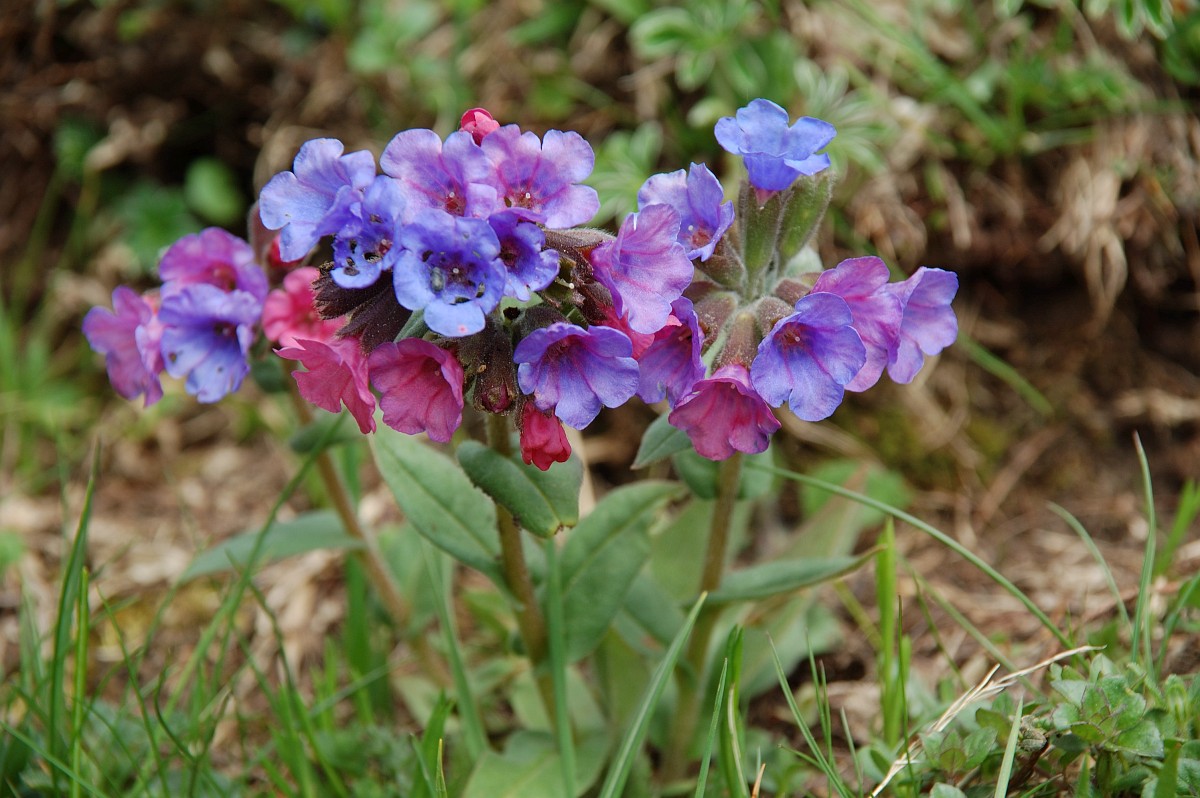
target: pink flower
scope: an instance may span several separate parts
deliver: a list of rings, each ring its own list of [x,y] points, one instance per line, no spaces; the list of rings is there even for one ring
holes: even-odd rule
[[[368,361],[371,381],[381,393],[380,405],[384,412],[383,421],[390,427],[406,434],[428,433],[430,439],[439,442],[448,442],[462,421],[464,372],[453,353],[424,340],[409,338],[396,342],[385,342],[372,351]]]
[[[762,452],[767,448],[770,437],[781,426],[768,405],[751,387],[749,371],[744,366],[736,363],[721,367],[709,378],[697,382],[691,391],[669,415],[669,423],[687,433],[697,453],[711,460],[724,460],[737,451],[752,454]]]
[[[164,368],[164,360],[161,351],[162,324],[158,319],[153,299],[141,296],[128,287],[119,286],[112,293],[113,311],[100,307],[91,308],[83,322],[83,331],[92,348],[105,356],[108,375],[115,390],[124,398],[131,399],[144,394],[144,406],[148,407],[161,399],[163,394],[159,377]]]
[[[343,402],[364,434],[375,430],[374,412],[375,400],[368,383],[367,361],[356,340],[335,338],[326,342],[295,338],[293,345],[275,351],[280,357],[300,361],[308,371],[292,371],[301,395],[307,401],[332,413],[338,413]]]
[[[267,338],[284,346],[294,346],[297,339],[302,339],[326,342],[332,339],[341,323],[335,319],[322,319],[314,306],[315,293],[311,284],[320,276],[319,270],[312,267],[302,267],[290,272],[284,279],[282,288],[271,291],[264,302],[262,317],[262,327]]]
[[[460,129],[470,133],[477,145],[489,134],[498,129],[500,125],[488,111],[482,108],[473,108],[464,113],[460,122]]]
[[[571,448],[560,420],[552,413],[541,412],[532,401],[525,401],[523,405],[519,421],[521,454],[524,462],[546,472],[554,462],[565,462],[571,456]]]

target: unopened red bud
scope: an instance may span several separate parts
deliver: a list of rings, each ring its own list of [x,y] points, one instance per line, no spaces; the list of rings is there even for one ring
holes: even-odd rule
[[[500,125],[488,111],[482,108],[473,108],[463,114],[460,124],[461,129],[471,134],[476,144],[480,144],[484,137],[498,129]]]

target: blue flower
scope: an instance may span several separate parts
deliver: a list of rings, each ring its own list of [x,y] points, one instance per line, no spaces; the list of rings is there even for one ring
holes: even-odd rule
[[[815,154],[832,140],[836,132],[830,123],[810,117],[803,117],[790,126],[787,112],[777,104],[765,99],[756,99],[736,112],[736,117],[723,117],[716,123],[715,134],[720,145],[729,152],[743,157],[751,185],[760,190],[769,192],[786,190],[799,175],[814,175],[830,166],[828,155]]]
[[[545,248],[545,235],[535,223],[523,220],[518,212],[508,210],[493,214],[487,220],[497,237],[501,248],[500,256],[506,267],[507,273],[504,294],[523,302],[530,299],[533,291],[539,291],[547,287],[558,276],[560,256],[556,250]]]
[[[394,246],[401,227],[406,204],[396,179],[379,174],[366,189],[361,203],[348,210],[333,242],[333,268],[330,272],[332,279],[340,286],[347,289],[364,288],[374,284],[382,272],[392,268],[398,256],[398,248]]]
[[[681,219],[678,240],[684,247],[688,258],[707,261],[734,219],[734,209],[732,201],[723,202],[723,190],[718,180],[705,165],[692,163],[688,172],[681,169],[674,172],[654,175],[647,179],[638,193],[639,210],[653,204],[664,204],[673,207]]]
[[[487,222],[481,219],[452,216],[441,210],[429,209],[419,213],[404,230],[403,250],[399,255],[393,270],[393,281],[396,298],[402,306],[411,310],[424,310],[424,321],[432,331],[450,337],[463,337],[483,330],[486,315],[496,308],[504,292],[506,271],[497,237]]]
[[[754,388],[769,405],[778,406],[786,402],[797,417],[809,421],[818,421],[831,415],[844,398],[844,386],[854,378],[866,361],[866,350],[858,334],[851,325],[853,318],[850,308],[841,297],[830,293],[814,293],[801,298],[796,304],[796,312],[779,320],[758,348],[758,353],[751,366],[751,378]]]
[[[249,370],[248,356],[263,303],[247,292],[238,290],[227,292],[209,284],[194,284],[164,298],[158,317],[164,326],[161,346],[167,372],[174,378],[187,377],[185,389],[203,403],[215,402],[238,389]]]
[[[639,385],[638,365],[632,356],[632,344],[627,336],[619,331],[599,325],[583,329],[565,322],[557,322],[533,331],[518,344],[514,351],[519,386],[525,394],[532,394],[537,408],[544,412],[553,411],[565,424],[577,429],[585,428],[599,413],[601,406],[616,407],[634,397]]]
[[[878,257],[869,256],[844,260],[834,268],[821,273],[812,289],[812,293],[828,292],[841,297],[848,305],[852,314],[852,324],[866,348],[867,362],[845,389],[858,392],[866,390],[876,383],[896,351],[898,344],[903,307],[902,301],[888,287],[889,271],[885,263]]]
[[[280,254],[287,261],[303,259],[323,236],[336,233],[344,222],[340,215],[348,206],[361,201],[363,191],[374,179],[376,172],[374,157],[366,150],[343,155],[344,145],[336,139],[323,138],[311,140],[302,145],[294,161],[293,170],[277,173],[260,192],[259,211],[262,222],[268,229],[280,230]]]

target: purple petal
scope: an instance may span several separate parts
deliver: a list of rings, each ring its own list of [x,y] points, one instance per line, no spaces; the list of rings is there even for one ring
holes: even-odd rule
[[[524,393],[533,395],[535,405],[544,412],[552,410],[564,423],[577,429],[585,428],[599,412],[601,406],[617,407],[635,395],[638,385],[638,366],[632,355],[632,343],[623,333],[603,326],[594,326],[584,330],[562,321],[532,332],[519,343],[514,352],[514,359],[518,366],[518,384]]]
[[[876,257],[861,257],[846,260],[820,275],[812,289],[812,293],[827,292],[843,297],[850,309],[853,317],[852,325],[859,334],[866,349],[867,359],[863,367],[845,387],[852,391],[863,391],[875,384],[898,346],[900,325],[903,309],[901,301],[886,288],[890,272],[883,261]]]
[[[951,303],[958,290],[958,275],[941,269],[921,267],[905,281],[889,286],[890,291],[903,303],[904,309],[897,350],[888,365],[889,376],[898,383],[910,383],[924,363],[924,356],[935,356],[957,339],[958,325]]]

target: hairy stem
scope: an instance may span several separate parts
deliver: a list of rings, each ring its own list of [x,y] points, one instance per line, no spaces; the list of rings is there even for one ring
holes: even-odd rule
[[[689,751],[699,720],[703,690],[707,679],[706,656],[719,613],[719,607],[707,603],[701,611],[691,635],[682,668],[677,671],[678,699],[673,725],[665,754],[662,775],[665,784],[684,777],[689,761]],[[719,588],[724,574],[732,517],[738,494],[743,455],[739,452],[722,462],[719,472],[716,501],[713,508],[698,593],[713,592]]]

